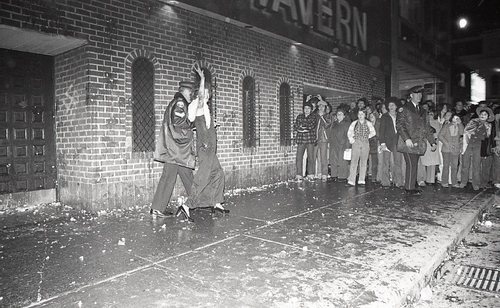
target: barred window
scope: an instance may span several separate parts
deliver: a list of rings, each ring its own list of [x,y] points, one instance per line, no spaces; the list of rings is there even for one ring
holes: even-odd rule
[[[151,61],[143,57],[139,57],[132,63],[132,134],[133,152],[150,152],[154,151],[155,141],[155,125],[154,102],[154,67]]]
[[[291,94],[290,85],[285,82],[280,85],[279,94],[279,103],[280,125],[280,146],[290,146],[292,142],[291,129]]]
[[[256,99],[255,82],[254,78],[248,76],[243,79],[243,96],[242,94],[243,102],[243,143],[244,147],[256,147]]]

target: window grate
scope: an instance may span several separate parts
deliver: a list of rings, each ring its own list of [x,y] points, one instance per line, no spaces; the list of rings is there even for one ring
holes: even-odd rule
[[[291,114],[291,102],[292,100],[290,87],[288,83],[282,83],[279,90],[279,95],[280,129],[280,146],[291,146],[292,142]]]
[[[133,152],[150,152],[154,151],[155,141],[155,125],[154,102],[154,68],[152,63],[146,58],[140,57],[135,60],[132,66],[132,126]]]
[[[244,147],[256,147],[256,99],[255,82],[254,78],[248,76],[243,79],[243,143]]]

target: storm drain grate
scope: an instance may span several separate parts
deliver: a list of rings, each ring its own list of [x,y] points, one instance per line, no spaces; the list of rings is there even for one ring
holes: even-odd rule
[[[479,290],[493,292],[500,292],[500,272],[498,269],[494,269],[482,267],[471,265],[458,265],[455,272],[451,279],[450,283],[460,286],[474,289]]]

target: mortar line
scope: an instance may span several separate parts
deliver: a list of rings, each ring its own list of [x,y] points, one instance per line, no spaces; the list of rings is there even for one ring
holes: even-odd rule
[[[318,251],[310,250],[306,250],[306,252],[310,252],[311,253],[320,255],[335,259],[349,263],[355,264],[360,266],[365,267],[371,268],[371,265],[367,265],[354,261],[338,257],[325,253]],[[243,236],[254,239],[279,245],[282,246],[289,247],[298,250],[303,250],[302,248],[297,246],[280,242],[263,238],[245,234]]]

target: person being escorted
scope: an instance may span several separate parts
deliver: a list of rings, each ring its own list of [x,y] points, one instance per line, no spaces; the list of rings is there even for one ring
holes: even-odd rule
[[[224,203],[224,193],[225,179],[224,172],[221,166],[216,153],[217,147],[217,143],[216,130],[213,119],[210,113],[209,103],[211,102],[211,85],[205,83],[205,77],[203,71],[199,66],[195,66],[195,70],[200,77],[199,96],[191,102],[188,109],[188,119],[195,124],[197,136],[196,140],[196,144],[198,159],[198,169],[194,177],[192,188],[188,196],[187,201],[179,206],[176,215],[183,214],[188,221],[193,222],[189,209],[208,206],[212,208],[212,212],[227,213],[230,212],[221,205]]]
[[[191,99],[193,83],[189,81],[183,81],[179,83],[179,89],[165,111],[162,125],[154,156],[155,160],[164,163],[163,171],[158,183],[156,191],[153,198],[150,214],[163,217],[173,215],[173,213],[166,210],[172,194],[178,174],[188,195],[191,191],[191,187],[193,182],[193,170],[195,166],[195,157],[193,147],[193,125],[188,119],[188,105]]]
[[[417,195],[422,192],[416,189],[417,171],[419,157],[423,155],[427,148],[426,139],[429,143],[433,152],[437,147],[434,136],[433,131],[426,121],[426,111],[419,106],[422,96],[423,86],[415,86],[409,90],[410,101],[400,108],[396,118],[396,125],[399,136],[397,150],[402,153],[406,164],[405,183],[405,189],[408,194]]]

